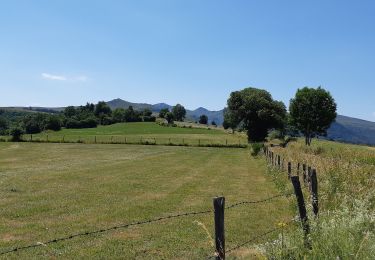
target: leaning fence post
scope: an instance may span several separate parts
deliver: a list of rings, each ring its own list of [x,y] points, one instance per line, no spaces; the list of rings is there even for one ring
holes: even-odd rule
[[[307,237],[310,231],[308,221],[307,213],[306,209],[303,195],[300,183],[299,178],[298,176],[292,176],[291,179],[294,189],[295,195],[297,200],[299,212],[300,217],[304,233],[305,242],[305,246],[309,247],[308,237]]]
[[[224,216],[225,198],[223,197],[217,197],[213,199],[214,210],[215,232],[216,255],[216,260],[221,260],[225,259],[225,244],[224,223]]]
[[[292,178],[291,177],[292,171],[292,167],[291,162],[288,162],[288,179]]]
[[[318,204],[318,185],[317,178],[316,169],[314,169],[311,171],[310,178],[310,187],[312,202],[313,211],[315,216],[319,215],[318,214],[319,209]]]

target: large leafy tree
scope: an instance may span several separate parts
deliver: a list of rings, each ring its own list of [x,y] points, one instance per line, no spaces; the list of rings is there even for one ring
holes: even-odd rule
[[[291,119],[291,124],[297,128],[305,137],[305,145],[311,145],[311,139],[317,135],[325,135],[332,122],[334,121],[337,115],[336,110],[337,106],[333,98],[329,92],[320,87],[316,88],[318,89],[305,87],[298,90],[294,98],[290,100],[289,110]]]
[[[199,120],[199,124],[207,124],[208,123],[208,119],[207,115],[204,115],[204,114],[200,116]]]
[[[185,109],[182,105],[178,104],[172,108],[172,112],[175,120],[179,121],[183,121],[186,115],[186,111]]]
[[[169,111],[169,109],[168,108],[164,108],[160,110],[159,115],[160,118],[165,118],[165,116]]]
[[[94,112],[96,116],[105,115],[109,116],[109,114],[110,116],[112,111],[111,109],[107,104],[106,102],[102,101],[101,101],[96,104]]]
[[[228,107],[226,111],[226,117],[230,119],[231,128],[240,125],[247,131],[248,139],[251,142],[255,142],[264,141],[268,134],[268,130],[273,129],[283,128],[286,116],[286,110],[285,106],[282,102],[273,100],[271,94],[265,90],[254,88],[245,88],[244,90],[232,92],[227,102]]]

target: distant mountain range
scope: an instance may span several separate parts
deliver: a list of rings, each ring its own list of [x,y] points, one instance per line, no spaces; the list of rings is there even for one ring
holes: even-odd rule
[[[147,108],[154,112],[158,112],[162,109],[167,108],[170,110],[172,109],[172,106],[164,103],[160,103],[152,105],[153,104],[139,103],[133,103],[119,99],[116,99],[112,100],[107,102],[107,103],[112,109],[119,108],[127,108],[132,105],[134,109],[139,110],[145,109]],[[217,125],[222,125],[224,119],[223,118],[223,110],[215,111],[210,111],[202,107],[200,107],[194,110],[186,110],[186,116],[188,120],[197,121],[198,121],[200,116],[204,114],[207,115],[209,121],[207,122],[211,123],[213,120]]]
[[[375,145],[375,122],[368,121],[350,117],[338,115],[335,122],[333,123],[328,131],[326,138],[331,140],[359,144]],[[127,108],[130,106],[137,110],[142,110],[147,108],[154,112],[158,112],[164,108],[172,109],[172,106],[164,103],[153,104],[141,103],[133,103],[118,98],[110,101],[106,102],[112,109],[119,108]],[[194,110],[186,110],[187,114],[186,115],[187,119],[193,121],[198,121],[200,116],[203,114],[207,115],[209,122],[215,121],[218,125],[222,125],[223,121],[223,110],[215,111],[210,111],[202,107],[200,107]],[[3,109],[15,109],[21,111],[57,112],[61,111],[65,108],[61,107],[8,107]]]

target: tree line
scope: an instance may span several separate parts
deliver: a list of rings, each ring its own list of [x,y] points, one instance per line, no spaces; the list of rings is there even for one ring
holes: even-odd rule
[[[224,121],[223,125],[225,129],[242,129],[247,131],[248,140],[253,143],[264,141],[271,130],[278,130],[281,136],[289,135],[293,136],[302,135],[305,137],[305,144],[310,145],[313,137],[326,135],[328,129],[337,116],[337,106],[333,98],[329,92],[320,87],[314,88],[305,87],[296,91],[295,97],[290,100],[289,109],[288,114],[284,103],[273,99],[270,93],[265,90],[254,88],[246,88],[240,91],[232,92],[227,102],[227,107],[224,111]]]
[[[88,103],[86,105],[77,107],[71,106],[66,107],[63,111],[56,113],[27,112],[5,111],[0,111],[0,135],[12,135],[14,140],[19,140],[21,135],[25,133],[30,134],[35,134],[47,130],[59,131],[63,127],[70,129],[90,128],[94,128],[100,125],[107,125],[124,122],[156,122],[156,117],[151,110],[147,108],[140,111],[136,110],[130,105],[127,109],[121,108],[111,109],[105,101],[101,101],[96,104]],[[170,125],[175,121],[183,121],[186,115],[186,109],[180,103],[171,108],[171,112],[168,108],[162,109],[159,113],[159,117],[164,118]]]

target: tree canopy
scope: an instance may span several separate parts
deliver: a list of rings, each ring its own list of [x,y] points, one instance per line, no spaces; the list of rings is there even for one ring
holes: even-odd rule
[[[168,108],[164,108],[160,110],[159,113],[159,117],[161,118],[165,118],[166,113],[170,112]]]
[[[186,111],[185,109],[182,105],[178,104],[172,108],[172,112],[175,120],[179,121],[183,121],[186,115]]]
[[[208,123],[208,119],[207,115],[204,115],[204,114],[200,116],[199,120],[199,124],[207,124]]]
[[[286,116],[286,110],[285,106],[282,102],[273,100],[271,94],[265,90],[253,88],[245,88],[244,90],[232,92],[227,102],[228,107],[226,111],[226,115],[227,121],[225,125],[226,126],[230,125],[232,127],[240,125],[247,131],[248,139],[251,142],[255,142],[264,141],[268,134],[268,130],[273,129],[283,128]]]
[[[329,92],[320,87],[316,88],[303,87],[305,88],[298,89],[294,98],[290,100],[289,113],[290,111],[291,124],[297,128],[305,137],[305,145],[311,145],[311,139],[317,135],[326,135],[327,130],[335,119],[337,115],[336,110],[337,106],[333,98]]]

